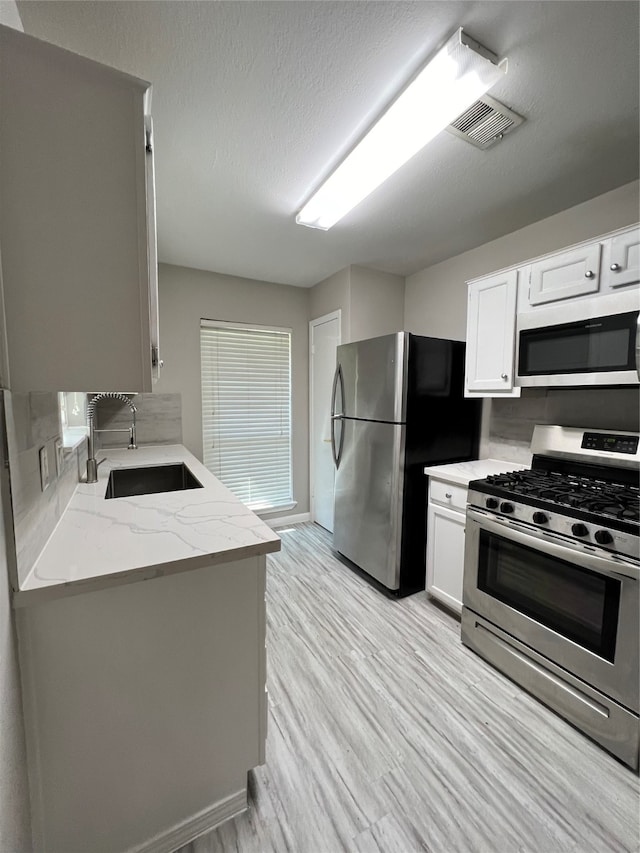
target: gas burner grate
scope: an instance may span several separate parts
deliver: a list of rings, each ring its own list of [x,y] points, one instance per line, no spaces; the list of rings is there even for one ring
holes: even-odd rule
[[[488,476],[486,480],[488,484],[495,486],[526,503],[528,498],[546,502],[622,520],[629,520],[640,524],[640,489],[634,486],[608,482],[589,477],[542,470],[529,469]]]

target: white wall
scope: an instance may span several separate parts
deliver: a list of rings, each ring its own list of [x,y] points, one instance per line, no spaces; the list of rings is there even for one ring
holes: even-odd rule
[[[154,390],[159,393],[182,393],[183,444],[202,460],[202,426],[200,360],[200,318],[292,328],[292,449],[294,498],[298,505],[286,515],[309,512],[308,417],[308,339],[309,293],[307,289],[269,283],[187,268],[161,264],[159,270],[160,345],[164,366]]]
[[[636,222],[640,219],[639,181],[635,181],[469,251],[409,276],[406,281],[404,322],[406,330],[420,334],[464,340],[466,336],[466,312],[467,294],[466,281],[491,272],[599,235]]]
[[[0,524],[0,852],[5,853],[16,853],[31,850],[30,819],[22,711],[14,622],[10,601],[4,529]],[[0,24],[23,30],[15,0],[0,0]],[[8,509],[0,498],[0,512],[4,515]]]
[[[354,265],[350,269],[350,340],[356,341],[402,331],[404,327],[404,295],[405,281],[403,277]]]
[[[399,276],[355,265],[351,265],[315,285],[310,291],[309,319],[315,319],[338,309],[342,311],[341,338],[343,343],[394,333],[403,329],[404,313],[404,278]]]
[[[351,341],[350,330],[351,326],[350,309],[350,267],[347,267],[318,283],[310,289],[309,294],[310,301],[309,306],[309,320],[313,320],[337,310],[341,310],[341,339],[344,344]]]

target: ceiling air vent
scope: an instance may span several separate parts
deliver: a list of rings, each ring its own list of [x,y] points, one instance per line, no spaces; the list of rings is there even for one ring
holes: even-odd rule
[[[462,114],[446,128],[450,132],[464,139],[479,148],[486,149],[502,139],[504,135],[510,132],[524,122],[524,118],[511,110],[497,100],[485,95]]]

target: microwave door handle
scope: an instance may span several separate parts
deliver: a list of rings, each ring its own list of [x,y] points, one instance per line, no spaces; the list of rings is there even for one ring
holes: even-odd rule
[[[640,313],[639,311],[636,323],[636,338],[635,347],[636,369],[639,381],[640,379]]]
[[[509,521],[492,518],[469,507],[467,511],[467,520],[478,524],[482,529],[530,548],[535,548],[551,556],[566,561],[576,554],[580,555],[579,565],[593,570],[603,575],[616,578],[623,576],[627,580],[638,580],[638,568],[636,564],[629,562],[604,558],[596,554],[589,553],[579,544],[573,544],[570,540],[557,542],[552,540],[548,534],[535,528],[521,532]]]

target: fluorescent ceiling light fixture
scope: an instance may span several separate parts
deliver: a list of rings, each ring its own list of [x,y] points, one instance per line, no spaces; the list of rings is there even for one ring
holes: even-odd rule
[[[412,157],[427,143],[491,88],[506,72],[506,59],[498,64],[496,56],[459,29],[396,99],[371,129],[305,205],[296,217],[296,223],[326,231],[345,215]]]

